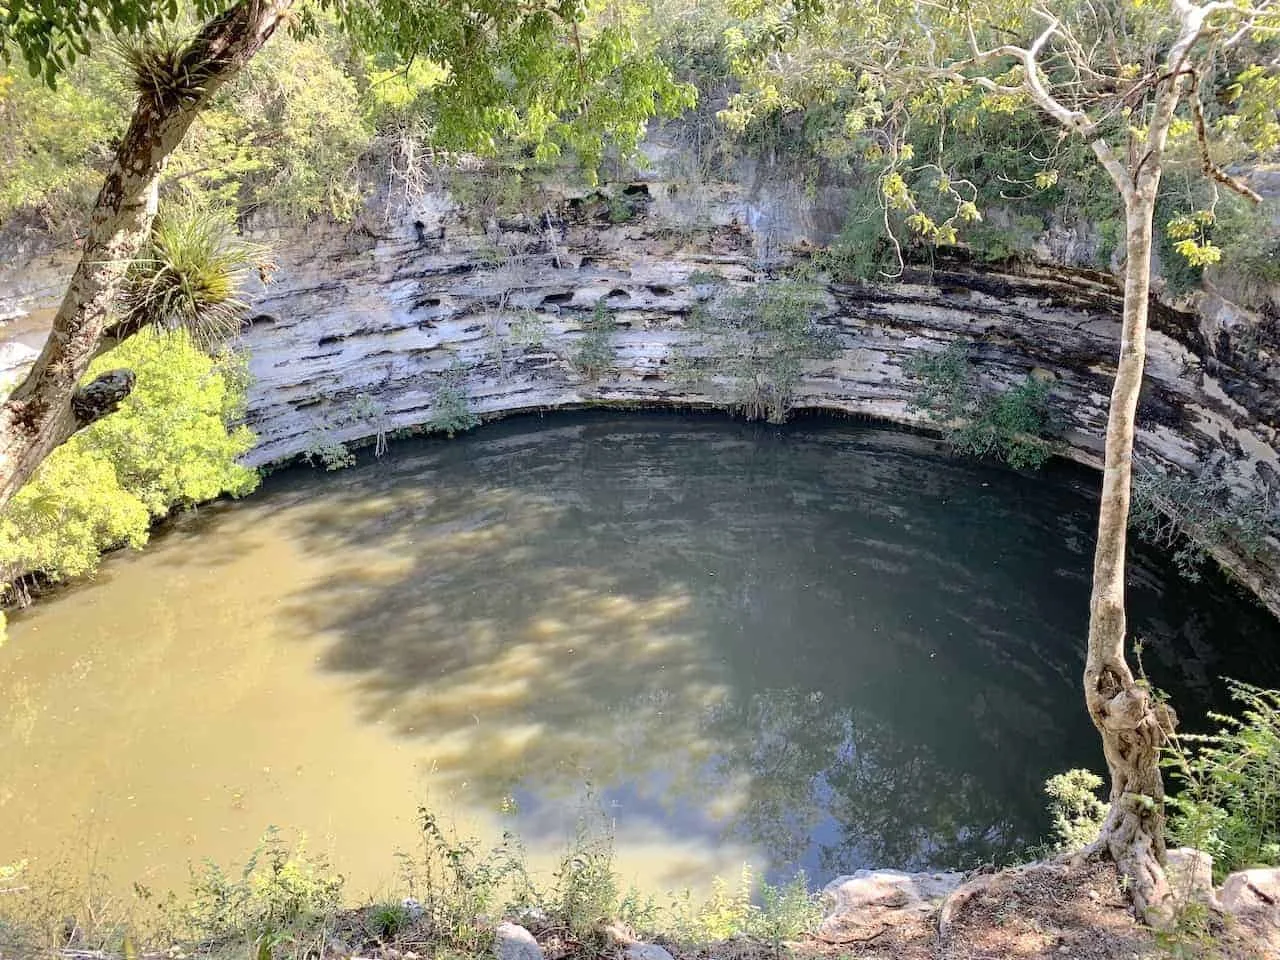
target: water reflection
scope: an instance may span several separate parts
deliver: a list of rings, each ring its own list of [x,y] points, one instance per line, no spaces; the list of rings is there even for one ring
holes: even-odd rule
[[[250,501],[200,511],[137,555],[112,558],[100,577],[16,618],[0,657],[0,862],[49,851],[89,830],[121,879],[181,883],[188,857],[241,858],[267,824],[306,829],[363,891],[394,877],[393,849],[410,844],[416,802],[493,837],[512,823],[544,863],[560,850],[587,793],[611,815],[624,875],[656,890],[702,882],[745,861],[780,876],[802,865],[818,880],[861,865],[955,866],[998,855],[1043,835],[1042,780],[1063,768],[1101,761],[1079,697],[1093,518],[1093,477],[1061,467],[1030,478],[947,458],[924,439],[830,423],[758,428],[715,418],[586,415],[494,425],[460,441],[402,443],[387,458],[337,474],[284,470]],[[1131,624],[1147,641],[1147,666],[1189,720],[1221,705],[1221,674],[1280,686],[1276,624],[1213,577],[1191,588],[1158,557],[1136,549]]]
[[[564,829],[548,808],[565,808],[589,781],[616,813],[619,830],[659,821],[668,834],[733,840],[763,854],[776,872],[802,865],[819,875],[871,864],[952,866],[1004,853],[1043,834],[1041,782],[1057,769],[1098,762],[1094,737],[1078,701],[1092,517],[1088,477],[1068,469],[1031,479],[940,457],[920,438],[812,425],[780,431],[717,421],[604,417],[530,431],[527,423],[502,426],[463,444],[416,446],[341,479],[319,508],[304,514],[301,536],[329,554],[380,545],[398,559],[394,569],[367,570],[340,564],[320,587],[296,596],[290,609],[311,631],[337,637],[322,657],[326,668],[357,676],[367,713],[427,742],[436,776],[466,783],[489,803],[519,797],[526,831]],[[1203,710],[1216,673],[1241,673],[1243,662],[1207,643],[1214,624],[1232,623],[1257,635],[1255,651],[1275,637],[1273,625],[1215,584],[1192,595],[1155,556],[1135,556],[1135,629],[1148,640],[1150,667],[1191,714]],[[1249,662],[1248,676],[1268,673],[1267,665]]]

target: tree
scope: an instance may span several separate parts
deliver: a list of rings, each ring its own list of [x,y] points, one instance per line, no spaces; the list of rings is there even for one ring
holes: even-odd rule
[[[81,379],[105,346],[139,330],[147,323],[120,324],[116,306],[130,264],[149,239],[165,162],[214,94],[242,69],[281,26],[305,31],[314,25],[315,11],[300,0],[199,0],[192,12],[208,18],[191,37],[173,43],[144,30],[174,19],[179,6],[169,0],[92,0],[74,5],[13,0],[0,13],[0,44],[7,58],[19,51],[31,69],[53,83],[89,46],[90,39],[102,25],[120,36],[137,94],[136,106],[95,203],[83,240],[82,254],[42,352],[26,378],[0,408],[0,507],[4,506],[50,452],[76,432],[115,409],[134,384],[128,371],[109,371],[82,387]],[[542,160],[572,149],[589,165],[599,161],[606,135],[625,148],[635,145],[649,116],[688,104],[691,94],[654,60],[637,54],[623,22],[588,22],[584,0],[328,0],[353,38],[394,65],[429,59],[446,77],[435,90],[436,130],[442,141],[471,149],[492,147],[494,134],[517,134],[520,142]]]
[[[1164,875],[1164,792],[1157,758],[1174,719],[1134,675],[1125,656],[1125,553],[1136,417],[1145,359],[1155,209],[1162,175],[1172,158],[1171,145],[1193,151],[1211,196],[1208,204],[1168,224],[1181,252],[1194,262],[1212,262],[1218,254],[1206,233],[1220,186],[1256,203],[1261,197],[1215,158],[1228,149],[1246,160],[1280,142],[1274,99],[1276,80],[1275,40],[1280,29],[1280,10],[1270,1],[1148,4],[1123,0],[1101,3],[975,5],[891,1],[872,5],[832,2],[819,15],[797,18],[780,5],[758,4],[753,28],[739,32],[739,55],[748,68],[746,88],[729,110],[729,119],[745,124],[762,109],[775,110],[842,87],[858,93],[844,120],[878,164],[884,223],[901,258],[894,214],[919,237],[937,244],[954,243],[963,224],[980,219],[972,183],[951,179],[940,156],[917,161],[909,130],[913,115],[976,88],[992,108],[1010,110],[1030,103],[1066,136],[1086,142],[1122,200],[1125,221],[1124,296],[1120,344],[1108,418],[1084,680],[1086,706],[1103,742],[1111,783],[1111,803],[1101,836],[1091,853],[1106,852],[1131,879],[1136,910],[1155,921],[1167,917],[1169,890]],[[908,177],[924,174],[946,205],[946,216],[931,215]],[[1210,121],[1205,90],[1219,115]]]

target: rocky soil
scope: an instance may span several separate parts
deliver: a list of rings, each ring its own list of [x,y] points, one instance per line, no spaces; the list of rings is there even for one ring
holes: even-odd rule
[[[1208,880],[1211,862],[1203,853],[1185,850],[1172,852],[1169,874],[1182,903],[1182,919],[1175,930],[1159,935],[1135,921],[1113,864],[1044,862],[968,877],[959,873],[910,874],[892,870],[863,870],[835,880],[822,891],[826,915],[812,934],[781,945],[741,937],[711,944],[691,945],[660,937],[647,941],[618,925],[602,922],[592,933],[576,937],[554,924],[523,916],[502,922],[494,929],[494,960],[571,960],[588,956],[617,960],[766,960],[784,955],[803,960],[1163,960],[1172,957],[1213,957],[1217,960],[1266,960],[1280,956],[1280,870],[1250,870],[1233,874],[1217,889]],[[386,941],[361,937],[360,914],[353,914],[325,948],[325,957],[394,960],[417,960],[437,953],[429,931],[411,928]]]

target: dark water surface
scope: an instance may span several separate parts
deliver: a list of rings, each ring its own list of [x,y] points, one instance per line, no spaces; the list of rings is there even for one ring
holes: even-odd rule
[[[189,858],[241,859],[267,823],[306,831],[362,889],[394,877],[393,848],[411,843],[417,802],[486,836],[514,825],[537,860],[559,849],[584,803],[603,808],[616,835],[622,873],[653,889],[701,883],[746,861],[779,877],[803,866],[817,882],[863,865],[953,867],[1007,853],[1046,834],[1042,781],[1069,766],[1101,766],[1100,751],[1079,695],[1096,493],[1095,476],[1061,464],[1030,477],[949,457],[923,437],[814,420],[776,429],[707,417],[596,414],[507,421],[453,442],[402,442],[385,458],[335,475],[294,468],[272,476],[250,501],[201,511],[138,555],[113,557],[100,576],[15,618],[0,665],[0,863],[22,854],[49,857],[70,838],[90,836],[118,878],[177,883]],[[1189,724],[1223,704],[1222,674],[1280,686],[1280,627],[1217,575],[1191,585],[1140,543],[1131,550],[1131,630],[1145,641],[1145,666]]]

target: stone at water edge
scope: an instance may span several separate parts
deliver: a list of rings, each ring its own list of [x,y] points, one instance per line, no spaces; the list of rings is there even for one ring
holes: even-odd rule
[[[837,938],[852,923],[857,925],[869,912],[898,911],[927,914],[961,884],[964,875],[957,873],[907,873],[895,870],[858,870],[854,874],[840,877],[828,884],[822,891],[823,901],[829,905],[828,912],[818,930],[820,937]]]
[[[542,951],[536,940],[528,930],[514,923],[504,922],[495,929],[494,954],[498,960],[542,960]]]

